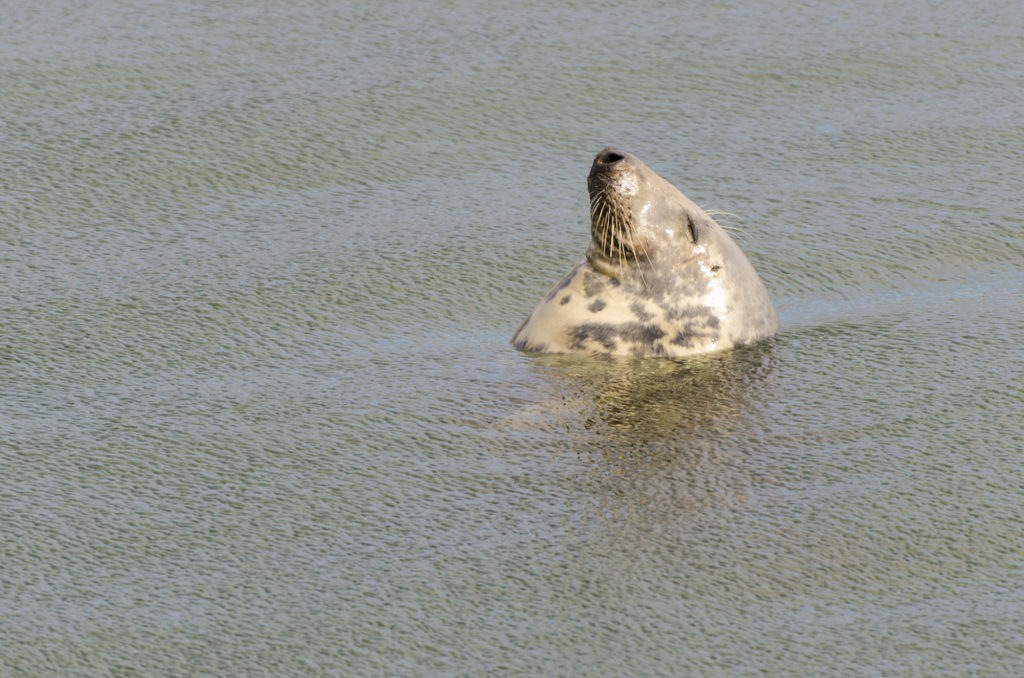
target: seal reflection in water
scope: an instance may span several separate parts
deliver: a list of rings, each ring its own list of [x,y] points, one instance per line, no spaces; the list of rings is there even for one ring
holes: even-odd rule
[[[519,329],[512,341],[516,348],[529,351],[676,357],[724,349],[770,337],[778,330],[778,321],[767,291],[747,258],[724,230],[699,207],[631,154],[609,146],[596,156],[587,182],[591,201],[591,242],[584,260],[547,294]]]

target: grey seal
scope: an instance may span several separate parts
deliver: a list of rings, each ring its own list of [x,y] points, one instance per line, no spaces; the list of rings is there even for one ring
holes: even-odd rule
[[[640,356],[679,357],[725,349],[770,337],[778,330],[778,320],[767,290],[748,259],[721,226],[680,191],[631,154],[609,146],[596,155],[588,179],[591,208],[591,242],[582,261],[541,300],[511,340],[520,350],[557,353],[615,354]]]

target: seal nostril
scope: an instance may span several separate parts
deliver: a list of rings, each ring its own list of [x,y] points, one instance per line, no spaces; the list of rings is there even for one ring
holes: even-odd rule
[[[607,151],[609,152],[604,153],[601,159],[602,163],[607,164],[611,164],[623,160],[624,156],[618,153],[611,151]]]

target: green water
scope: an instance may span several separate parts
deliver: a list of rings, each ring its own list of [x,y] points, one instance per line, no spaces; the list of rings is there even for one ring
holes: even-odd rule
[[[1024,15],[1014,3],[884,3],[830,7],[785,3],[500,5],[468,3],[16,3],[0,13],[0,676],[375,675],[1020,675],[1024,668],[1024,201]],[[705,207],[720,209],[774,298],[783,330],[764,344],[685,363],[523,355],[507,343],[537,300],[581,258],[588,242],[586,177],[593,154],[610,143],[631,151]]]

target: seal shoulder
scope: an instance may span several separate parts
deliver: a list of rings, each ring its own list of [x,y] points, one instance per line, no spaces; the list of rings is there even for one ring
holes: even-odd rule
[[[542,298],[514,335],[511,342],[517,349],[531,351],[568,352],[568,348],[561,348],[565,343],[559,330],[575,312],[579,300],[584,294],[583,280],[590,269],[589,264],[585,261],[578,264]]]

